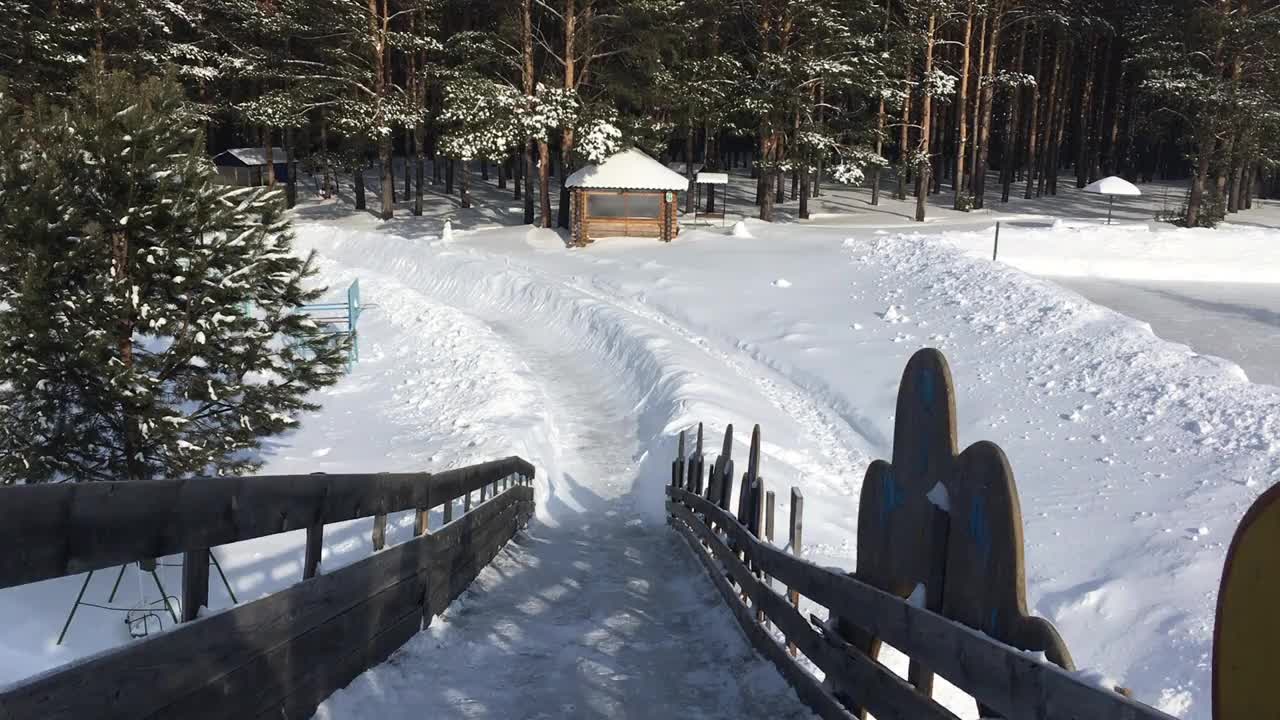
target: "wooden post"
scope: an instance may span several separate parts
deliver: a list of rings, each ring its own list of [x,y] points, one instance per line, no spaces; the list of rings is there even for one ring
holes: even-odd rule
[[[208,605],[209,560],[210,556],[208,548],[198,548],[184,553],[181,592],[181,622],[187,622],[196,619],[200,607]]]
[[[792,554],[798,557],[802,555],[803,544],[802,537],[803,496],[800,488],[792,486],[791,493],[789,539],[788,545]],[[788,587],[788,596],[793,606],[799,611],[799,593]],[[794,643],[788,642],[788,650],[793,657],[797,655],[797,650]]]
[[[316,576],[320,562],[324,526],[322,521],[307,527],[306,534],[306,543],[303,576],[303,580],[308,579]]]
[[[676,459],[672,463],[671,487],[680,488],[683,484],[685,472],[685,434],[683,430],[679,434],[677,453]]]
[[[429,524],[430,508],[420,508],[416,510],[415,519],[415,536],[420,536],[429,533]]]
[[[374,522],[372,534],[372,538],[373,550],[376,551],[382,550],[385,546],[387,515],[384,513],[374,515]]]
[[[471,492],[469,491],[465,493],[464,510],[464,514],[471,512]]]
[[[765,502],[766,498],[765,481],[763,477],[757,477],[753,485],[751,494],[750,523],[750,532],[757,538],[761,538],[764,528]],[[756,620],[761,623],[765,622],[765,614],[757,602]],[[753,561],[752,565],[758,578],[763,578],[763,574],[758,565]]]
[[[772,491],[767,491],[765,497],[765,536],[768,541],[772,542],[774,537],[775,517],[775,493]]]
[[[487,495],[488,485],[481,485],[480,492],[479,502],[482,503],[486,501]]]
[[[306,539],[303,574],[304,580],[314,577],[317,573],[320,564],[324,525],[322,519],[318,518],[316,522],[306,528]],[[325,472],[316,472],[311,475],[325,475]]]
[[[454,499],[451,498],[445,502],[443,506],[443,523],[447,524],[453,520],[453,509]]]
[[[695,457],[689,468],[689,480],[687,489],[695,494],[702,495],[703,491],[702,487],[704,458],[703,453],[703,424],[699,422],[695,450]]]

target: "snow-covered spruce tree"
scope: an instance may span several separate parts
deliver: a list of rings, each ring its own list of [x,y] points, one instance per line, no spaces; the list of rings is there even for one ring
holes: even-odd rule
[[[184,116],[181,90],[169,80],[134,81],[121,73],[86,78],[66,108],[40,102],[20,115],[6,99],[0,107],[0,482],[115,480],[242,472],[256,467],[255,451],[262,438],[292,428],[299,413],[313,408],[307,393],[338,380],[346,354],[345,340],[325,334],[296,310],[321,292],[304,287],[314,268],[291,251],[290,223],[282,213],[281,193],[215,185],[213,168],[199,155],[204,142]]]

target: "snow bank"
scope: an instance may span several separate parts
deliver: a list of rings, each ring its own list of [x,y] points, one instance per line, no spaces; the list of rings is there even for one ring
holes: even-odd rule
[[[998,261],[1037,275],[1160,281],[1184,281],[1280,283],[1280,231],[1270,228],[1225,224],[1216,229],[1188,229],[1142,223],[1105,225],[1095,221],[1054,221],[1036,225],[1029,221],[1003,223],[1001,228]],[[995,226],[978,231],[954,231],[941,234],[944,240],[974,257],[991,258]]]

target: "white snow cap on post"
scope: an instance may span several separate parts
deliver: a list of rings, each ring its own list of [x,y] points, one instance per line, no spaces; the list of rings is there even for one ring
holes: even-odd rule
[[[565,182],[566,187],[577,188],[628,190],[660,190],[685,191],[689,188],[687,179],[636,148],[630,148],[612,155],[601,163],[584,167],[568,177]]]
[[[1141,195],[1140,189],[1131,183],[1117,176],[1108,176],[1092,183],[1083,188],[1083,191],[1104,195],[1137,196]]]

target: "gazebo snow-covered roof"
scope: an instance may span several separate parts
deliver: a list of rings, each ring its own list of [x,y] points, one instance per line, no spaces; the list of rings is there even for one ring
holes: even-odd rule
[[[601,163],[584,167],[568,177],[565,182],[566,186],[572,188],[629,190],[648,190],[685,191],[689,188],[687,179],[636,148],[631,148],[614,154]]]

